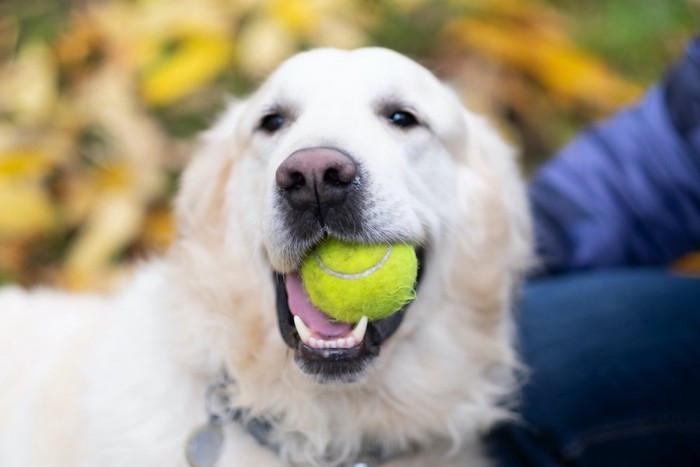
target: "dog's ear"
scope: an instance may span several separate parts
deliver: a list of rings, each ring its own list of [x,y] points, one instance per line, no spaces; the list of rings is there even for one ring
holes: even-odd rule
[[[197,235],[212,236],[222,231],[225,187],[240,147],[236,133],[244,105],[240,100],[229,104],[227,109],[210,130],[202,134],[198,149],[183,173],[175,206],[176,221],[179,235],[186,237]]]
[[[466,283],[482,291],[494,290],[494,284],[516,283],[531,263],[532,240],[530,214],[523,180],[517,162],[517,154],[485,119],[465,110],[463,114],[464,129],[458,151],[458,190],[459,214],[454,229],[460,236],[454,255],[453,275],[457,288]],[[478,269],[475,274],[465,277],[458,276],[468,274],[465,264],[471,264]]]

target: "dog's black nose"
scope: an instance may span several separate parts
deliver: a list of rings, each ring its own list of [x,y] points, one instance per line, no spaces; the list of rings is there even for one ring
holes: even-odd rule
[[[324,211],[331,207],[339,205],[345,201],[352,186],[358,175],[357,165],[351,157],[336,149],[319,147],[299,150],[293,153],[276,169],[276,184],[292,207],[303,210],[311,209],[316,210],[323,216]]]

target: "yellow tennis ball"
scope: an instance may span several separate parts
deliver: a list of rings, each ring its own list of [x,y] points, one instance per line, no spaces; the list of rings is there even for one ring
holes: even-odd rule
[[[415,287],[418,265],[414,247],[406,244],[392,244],[374,245],[347,243],[331,237],[319,245],[310,253],[301,266],[300,273],[306,291],[312,303],[326,314],[339,321],[351,323],[358,322],[364,314],[371,321],[386,317],[398,311],[407,303],[415,298]]]

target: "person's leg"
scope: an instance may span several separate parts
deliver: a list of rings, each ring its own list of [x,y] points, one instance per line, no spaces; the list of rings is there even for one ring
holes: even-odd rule
[[[523,386],[518,411],[522,421],[498,426],[486,439],[498,466],[538,466],[567,465],[603,467],[610,466],[700,466],[700,280],[679,277],[657,270],[627,270],[583,274],[537,280],[527,285],[517,316],[521,355],[530,372]]]

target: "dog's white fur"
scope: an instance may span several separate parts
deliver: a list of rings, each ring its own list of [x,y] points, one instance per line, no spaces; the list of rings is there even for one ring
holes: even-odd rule
[[[206,420],[203,392],[223,364],[239,384],[234,404],[277,419],[274,435],[283,448],[278,455],[263,447],[237,425],[227,426],[225,449],[218,466],[336,465],[322,456],[332,452],[337,463],[352,460],[366,439],[403,454],[387,465],[479,465],[478,433],[507,414],[495,403],[512,389],[511,371],[517,363],[511,347],[509,308],[520,277],[529,260],[530,234],[525,198],[512,152],[483,120],[464,110],[455,96],[426,70],[396,53],[377,48],[354,51],[316,50],[290,59],[250,98],[233,104],[204,138],[199,152],[185,173],[177,205],[179,237],[167,256],[144,267],[114,296],[77,296],[44,290],[29,292],[7,287],[0,295],[0,466],[183,466],[186,437]],[[402,237],[427,246],[424,280],[397,333],[385,343],[375,364],[358,383],[320,383],[298,369],[278,330],[271,270],[290,271],[303,253],[291,240],[275,209],[274,170],[294,150],[315,146],[334,146],[352,154],[370,173],[371,212],[363,213],[373,236]],[[422,126],[404,130],[390,125],[379,104],[389,101],[404,104],[421,119]],[[262,116],[275,104],[294,109],[285,128],[271,135],[256,128]]]

